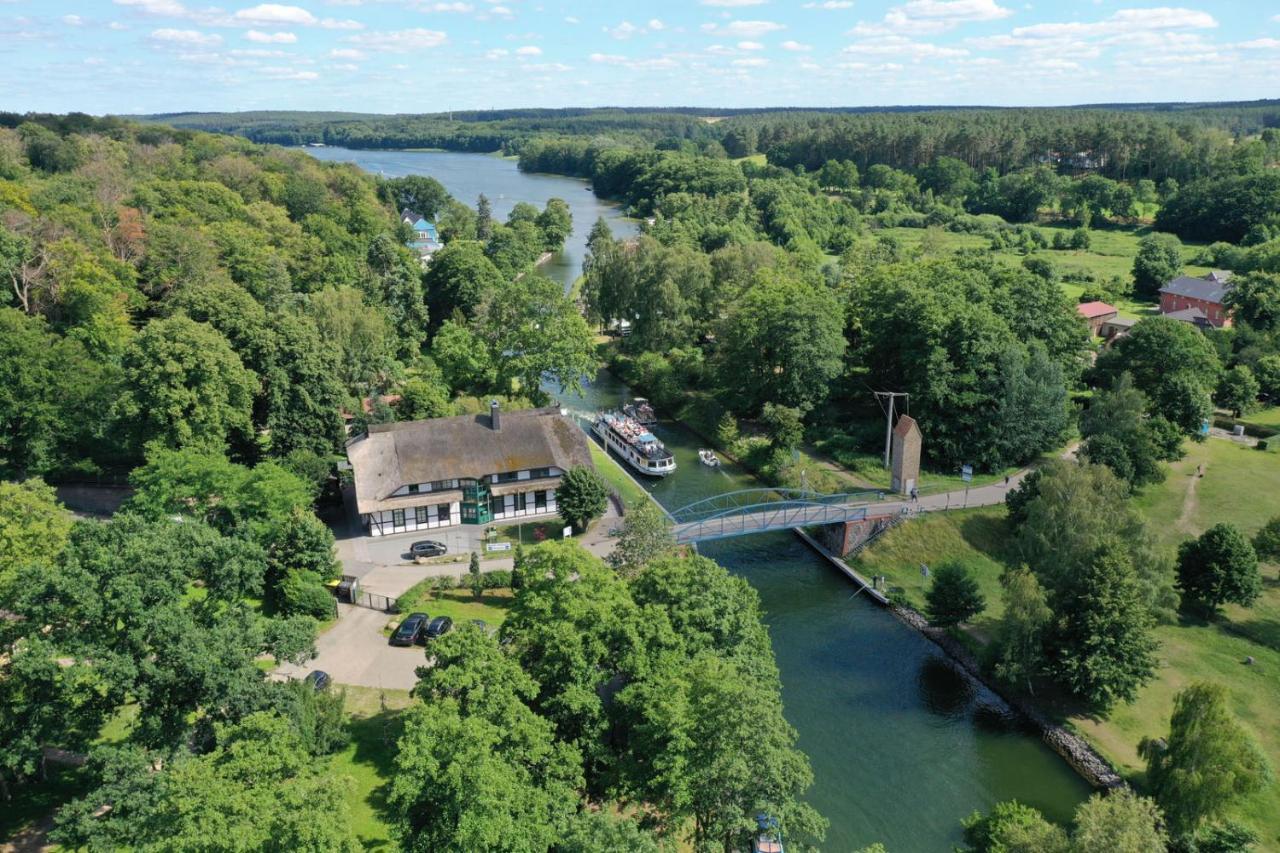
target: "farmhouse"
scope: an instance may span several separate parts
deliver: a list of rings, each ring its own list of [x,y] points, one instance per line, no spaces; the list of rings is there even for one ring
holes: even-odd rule
[[[1227,271],[1212,271],[1203,277],[1181,276],[1167,283],[1160,291],[1160,311],[1162,315],[1203,328],[1210,326],[1219,328],[1231,326],[1231,319],[1224,300],[1231,287],[1230,280],[1232,274]]]
[[[572,467],[592,465],[585,432],[555,407],[502,413],[494,401],[489,413],[369,426],[368,432],[348,442],[346,452],[353,472],[356,507],[366,531],[373,536],[440,528],[463,524],[487,524],[491,521],[556,514],[556,491],[561,475]]]
[[[1101,328],[1104,324],[1118,316],[1118,312],[1116,308],[1104,302],[1098,301],[1091,301],[1077,305],[1077,311],[1084,319],[1088,325],[1092,335],[1101,337]]]

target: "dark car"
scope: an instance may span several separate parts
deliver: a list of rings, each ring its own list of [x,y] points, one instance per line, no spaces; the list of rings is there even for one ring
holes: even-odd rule
[[[321,691],[328,687],[331,680],[330,675],[323,671],[316,670],[309,673],[304,677],[304,682],[311,685],[317,691]]]
[[[431,620],[422,633],[422,639],[424,643],[430,640],[437,639],[450,631],[453,626],[453,621],[450,617],[444,616],[440,616]]]
[[[426,558],[442,556],[447,553],[447,546],[443,543],[431,540],[424,540],[412,544],[409,549],[411,557],[415,559],[420,558]]]
[[[426,613],[410,613],[399,625],[390,638],[389,643],[396,646],[410,646],[417,642],[424,628],[429,621],[429,617]]]

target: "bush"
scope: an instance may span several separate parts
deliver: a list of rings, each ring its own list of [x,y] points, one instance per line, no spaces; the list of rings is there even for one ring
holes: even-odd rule
[[[1262,451],[1268,450],[1269,446],[1267,439],[1259,439],[1256,444],[1256,449]]]
[[[503,589],[512,587],[513,573],[511,570],[494,570],[482,574],[483,584],[484,589]]]
[[[932,583],[926,595],[926,611],[931,623],[944,628],[968,621],[985,609],[986,602],[976,581],[965,565],[957,562],[949,562],[939,567],[934,573]]]
[[[280,587],[281,601],[281,609],[285,615],[306,615],[321,620],[326,620],[333,617],[335,610],[334,598],[315,573],[295,570],[288,573]]]

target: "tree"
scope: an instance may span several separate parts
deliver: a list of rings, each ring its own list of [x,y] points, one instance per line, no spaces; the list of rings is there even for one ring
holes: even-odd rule
[[[65,432],[55,391],[62,385],[58,378],[67,367],[56,362],[56,340],[41,317],[26,317],[16,309],[0,306],[0,371],[6,378],[0,385],[0,473],[7,477],[21,478],[48,470],[58,455],[60,439]]]
[[[538,686],[491,636],[473,626],[465,626],[439,639],[433,648],[436,666],[419,668],[420,683],[414,692],[424,700],[406,711],[388,798],[402,849],[500,853],[549,849],[563,835],[576,811],[581,780],[580,759],[575,749],[555,739],[552,724],[527,707]]]
[[[1107,465],[1119,477],[1138,487],[1161,480],[1164,476],[1158,461],[1168,452],[1158,444],[1155,429],[1146,413],[1148,403],[1145,395],[1133,387],[1131,374],[1121,373],[1110,389],[1097,392],[1080,418],[1080,433],[1085,440],[1081,454],[1090,462]]]
[[[1032,680],[1043,671],[1045,665],[1044,634],[1054,615],[1046,603],[1045,594],[1034,574],[1026,566],[1004,572],[1001,577],[1001,582],[1005,608],[1000,621],[997,638],[999,657],[996,667],[996,674],[1009,683],[1025,685],[1029,693],[1033,693]]]
[[[572,231],[572,218],[570,208],[564,200],[557,198],[552,198],[547,201],[545,208],[537,217],[536,223],[543,236],[542,248],[546,251],[551,252],[559,251]]]
[[[475,232],[477,239],[482,242],[487,242],[493,234],[493,222],[490,202],[483,193],[478,196]]]
[[[1235,320],[1241,322],[1260,332],[1270,332],[1280,326],[1280,275],[1273,273],[1252,272],[1233,278],[1231,288],[1227,292],[1225,301]]]
[[[814,287],[770,270],[761,270],[756,281],[731,308],[722,325],[719,350],[722,376],[737,410],[754,413],[766,402],[793,407],[812,407],[826,398],[830,382],[842,371],[844,349],[843,314],[833,294],[822,286]]]
[[[431,360],[426,360],[430,365],[430,369],[424,371],[405,382],[400,389],[401,398],[396,408],[397,416],[403,420],[419,420],[446,417],[454,414],[454,406],[450,398],[450,390],[443,377],[443,372]]]
[[[1260,391],[1260,386],[1251,369],[1245,365],[1237,365],[1223,373],[1219,381],[1215,395],[1216,402],[1232,412],[1233,417],[1239,417],[1255,408]]]
[[[250,408],[259,379],[245,368],[224,337],[208,325],[195,322],[183,315],[152,320],[129,346],[123,356],[124,388],[118,403],[119,415],[141,444],[153,441],[170,448],[196,446],[218,450],[226,448],[231,441],[247,442],[251,428]]]
[[[67,543],[72,524],[72,517],[58,501],[54,490],[39,479],[31,479],[20,483],[0,482],[0,608],[4,608],[10,597],[10,588],[22,567],[34,565],[50,568]]]
[[[432,256],[431,262],[423,276],[423,284],[433,330],[460,312],[468,320],[474,318],[482,301],[505,284],[502,275],[486,255],[481,242],[468,240],[455,240],[446,245]]]
[[[592,468],[579,466],[570,469],[563,474],[556,490],[556,498],[560,516],[570,525],[581,531],[585,530],[590,521],[602,515],[606,509],[610,491],[608,484],[601,475]]]
[[[977,582],[964,564],[957,562],[947,562],[935,570],[930,587],[926,595],[927,601],[926,611],[932,624],[943,627],[950,627],[970,620],[985,608],[986,602]]]
[[[266,533],[267,569],[264,585],[264,598],[268,605],[285,614],[305,613],[320,619],[327,619],[335,612],[332,596],[323,583],[337,578],[341,573],[341,565],[337,559],[334,536],[327,526],[306,508],[296,506],[283,521],[275,525]]]
[[[996,419],[1000,432],[1000,456],[1002,461],[1020,464],[1031,460],[1048,448],[1056,446],[1062,441],[1071,424],[1072,412],[1061,366],[1051,358],[1046,347],[1039,340],[1033,340],[1028,348],[1017,345],[1006,348],[999,361],[1003,387],[998,396]]]
[[[1206,336],[1187,324],[1165,317],[1150,317],[1139,321],[1130,333],[1099,357],[1095,372],[1105,381],[1115,382],[1124,371],[1131,374],[1134,387],[1149,398],[1152,413],[1161,415],[1190,433],[1199,431],[1201,418],[1209,414],[1209,391],[1217,385],[1221,367],[1217,353]]]
[[[1140,239],[1133,266],[1133,276],[1136,295],[1145,298],[1152,298],[1158,293],[1159,289],[1182,273],[1183,265],[1181,252],[1182,244],[1174,234],[1161,233],[1152,233]]]
[[[644,500],[629,508],[624,517],[622,528],[613,550],[608,557],[608,561],[623,577],[632,577],[653,560],[670,552],[675,548],[675,542],[671,534],[668,517],[653,501]]]
[[[1178,553],[1178,570],[1179,584],[1185,601],[1214,610],[1226,603],[1235,603],[1245,607],[1251,606],[1261,594],[1261,582],[1256,551],[1244,535],[1235,525],[1223,522],[1215,525],[1195,539],[1186,540],[1180,545]]]
[[[429,219],[434,219],[438,211],[442,209],[449,199],[449,194],[442,184],[434,178],[422,175],[408,175],[387,180],[386,187],[398,208],[407,209]]]
[[[966,853],[1070,853],[1071,849],[1066,833],[1060,828],[1049,822],[1034,808],[1015,801],[997,803],[987,816],[977,811],[963,821],[964,839],[967,845]]]
[[[307,312],[314,321],[322,340],[336,352],[338,378],[346,390],[364,393],[381,386],[396,369],[395,354],[400,348],[387,312],[379,306],[367,304],[363,295],[353,287],[334,287],[311,294],[306,305]]]
[[[478,600],[483,592],[484,588],[484,581],[482,576],[479,555],[476,551],[472,551],[470,555],[468,574],[469,572],[469,583],[474,598]]]
[[[440,369],[446,386],[456,390],[482,392],[494,387],[494,365],[484,341],[467,326],[450,320],[444,323],[433,340],[431,356]]]
[[[1074,817],[1074,830],[1072,834],[1071,853],[1151,853],[1166,850],[1168,839],[1163,827],[1164,818],[1158,806],[1150,799],[1136,795],[1127,787],[1108,794],[1095,794],[1077,808]]]
[[[1139,592],[1140,584],[1133,567],[1133,559],[1125,545],[1112,538],[1101,543],[1078,576],[1050,602],[1056,617],[1048,632],[1045,645],[1049,653],[1049,669],[1059,683],[1092,707],[1105,711],[1118,701],[1131,702],[1139,688],[1154,676],[1158,643],[1151,634],[1154,621]]]
[[[1200,682],[1185,688],[1175,698],[1169,733],[1166,739],[1143,739],[1138,751],[1147,760],[1147,782],[1176,836],[1191,835],[1206,822],[1222,816],[1231,805],[1261,789],[1271,781],[1271,770],[1263,753],[1228,708],[1228,693],[1224,686]]]
[[[1258,532],[1253,539],[1254,549],[1259,559],[1274,562],[1280,562],[1280,515],[1271,518]]]
[[[792,407],[766,402],[763,407],[761,415],[761,423],[765,427],[771,446],[775,449],[789,451],[799,446],[803,439],[804,428],[802,411]]]
[[[273,316],[275,360],[264,376],[266,407],[265,427],[269,434],[271,454],[279,459],[300,450],[323,455],[333,454],[341,445],[343,430],[340,412],[344,395],[343,388],[337,377],[338,367],[336,356],[309,319],[300,315],[281,313]]]
[[[662,853],[656,838],[638,826],[634,821],[615,815],[607,809],[600,810],[584,809],[574,817],[567,832],[555,845],[556,853],[601,853],[605,851],[626,851],[630,853]]]
[[[54,835],[62,845],[92,849],[192,850],[196,849],[335,852],[352,853],[361,849],[353,831],[344,789],[350,781],[326,772],[306,751],[299,734],[284,717],[258,712],[235,724],[218,726],[214,750],[200,756],[181,751],[168,760],[131,747],[105,747],[94,752],[88,772],[95,783],[89,794],[58,810]]]

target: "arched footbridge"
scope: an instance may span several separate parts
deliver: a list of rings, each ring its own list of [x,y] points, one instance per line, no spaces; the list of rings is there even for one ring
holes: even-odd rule
[[[689,544],[771,531],[856,521],[888,518],[909,513],[912,509],[912,503],[876,490],[829,495],[786,489],[752,489],[726,493],[707,498],[670,512],[672,534],[678,544]]]

